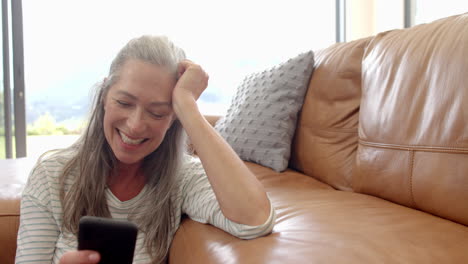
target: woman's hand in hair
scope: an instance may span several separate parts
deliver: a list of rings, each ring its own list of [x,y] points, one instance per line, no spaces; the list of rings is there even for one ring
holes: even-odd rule
[[[190,102],[195,102],[206,88],[208,84],[208,74],[198,65],[188,60],[185,60],[178,64],[178,80],[175,86],[172,97],[173,103],[173,107],[175,108],[183,106]]]
[[[89,250],[81,250],[79,251],[70,251],[65,253],[60,259],[60,264],[94,264],[99,262],[100,260],[100,256],[98,252]]]

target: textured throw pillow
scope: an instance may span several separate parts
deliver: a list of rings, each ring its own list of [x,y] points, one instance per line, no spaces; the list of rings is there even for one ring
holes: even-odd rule
[[[227,114],[216,123],[215,128],[234,149],[241,159],[257,163],[270,168],[278,172],[284,171],[288,166],[292,139],[295,131],[298,112],[301,108],[314,66],[314,53],[310,50],[268,70],[247,76],[238,88],[228,109]]]

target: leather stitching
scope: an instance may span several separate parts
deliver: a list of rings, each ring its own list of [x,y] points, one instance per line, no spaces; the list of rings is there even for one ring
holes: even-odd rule
[[[410,150],[410,167],[409,184],[410,194],[411,202],[414,208],[418,208],[417,207],[416,203],[414,199],[413,186],[413,178],[414,164],[414,160],[415,152],[414,150]]]
[[[372,147],[381,148],[401,150],[410,151],[435,152],[448,153],[468,154],[468,148],[445,147],[434,146],[414,145],[405,145],[393,144],[381,143],[369,142],[359,139],[359,144]]]

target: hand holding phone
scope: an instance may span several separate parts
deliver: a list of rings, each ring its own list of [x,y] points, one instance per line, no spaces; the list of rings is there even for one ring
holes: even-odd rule
[[[136,225],[128,221],[122,221],[109,218],[95,217],[89,216],[85,216],[80,219],[78,237],[78,250],[93,250],[99,252],[101,259],[99,263],[104,264],[132,264],[136,241],[138,230]]]

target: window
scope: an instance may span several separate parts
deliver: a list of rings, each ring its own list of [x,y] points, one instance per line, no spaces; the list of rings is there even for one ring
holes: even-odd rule
[[[129,39],[145,34],[165,34],[186,51],[188,58],[202,65],[210,76],[209,86],[199,100],[200,109],[205,114],[222,114],[226,111],[233,93],[245,75],[264,69],[307,50],[323,48],[335,43],[335,1],[292,0],[288,1],[251,1],[247,0],[227,1],[208,0],[192,1],[169,1],[141,0],[125,1],[107,0],[93,1],[23,0],[24,55],[28,136],[28,155],[36,156],[48,149],[67,146],[76,140],[87,114],[93,85],[105,77],[112,58]],[[43,135],[57,135],[52,138]]]
[[[0,43],[0,47],[2,51],[0,54],[0,62],[1,60],[0,69],[2,74],[0,84],[0,159],[5,159],[6,157],[6,152],[5,125],[5,104],[4,95],[5,91],[4,84],[4,79],[3,72],[4,74],[3,59],[3,43],[4,42]],[[0,22],[2,18],[3,17],[1,11],[0,13]]]
[[[414,17],[414,24],[428,23],[438,19],[450,16],[464,13],[468,12],[468,1],[450,0],[446,0],[442,1],[436,0],[416,0],[415,4]]]
[[[2,41],[0,44],[1,49],[0,58],[1,63],[0,66],[1,71],[0,84],[0,159],[10,158],[14,156],[14,151],[15,139],[12,135],[13,126],[13,98],[12,83],[13,77],[12,70],[13,66],[12,59],[11,39],[12,39],[11,33],[12,15],[7,1],[2,1],[0,8],[1,10],[0,15],[2,31]]]

